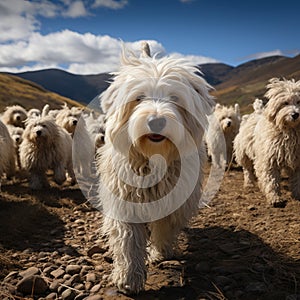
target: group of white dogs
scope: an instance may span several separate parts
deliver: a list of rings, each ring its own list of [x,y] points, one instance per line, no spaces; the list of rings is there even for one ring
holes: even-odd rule
[[[199,70],[188,61],[171,56],[159,58],[151,56],[148,43],[143,43],[142,55],[137,55],[123,48],[119,72],[115,72],[110,86],[99,97],[105,117],[105,143],[102,135],[97,149],[96,162],[97,170],[100,175],[98,197],[104,210],[102,230],[107,238],[113,258],[113,268],[111,279],[119,290],[127,294],[136,294],[144,289],[148,263],[170,258],[174,255],[174,242],[179,232],[197,213],[201,196],[207,149],[213,164],[219,165],[224,159],[229,166],[233,159],[244,168],[245,187],[253,184],[256,176],[261,190],[272,206],[281,206],[280,180],[283,169],[289,176],[293,196],[300,199],[300,81],[273,78],[269,81],[265,96],[268,101],[265,107],[260,99],[253,103],[254,110],[252,114],[241,117],[238,105],[227,107],[216,103],[210,92],[212,88],[199,74]],[[38,117],[21,109],[16,117],[18,128],[25,127],[18,140],[8,138],[9,131],[14,136],[8,121],[15,115],[13,106],[4,112],[1,123],[0,156],[0,176],[5,172],[9,177],[13,168],[10,160],[14,143],[18,145],[20,167],[29,171],[31,188],[48,187],[46,172],[49,167],[54,170],[54,180],[60,185],[68,175],[73,184],[75,180],[71,165],[72,129],[78,120],[72,112],[79,109],[63,107],[61,111],[52,113],[45,107]],[[79,138],[84,146],[90,143],[85,139],[88,135],[95,146],[98,133],[103,134],[103,121],[90,116],[85,118],[86,133]],[[193,188],[173,211],[169,209],[173,198],[166,197],[180,185],[173,197],[182,195],[193,178]],[[220,136],[224,138],[227,156],[218,144]],[[189,172],[185,171],[184,164],[189,165]],[[171,202],[162,203],[161,198]],[[141,216],[138,220],[131,218]]]
[[[261,191],[265,196],[269,204],[275,207],[281,207],[285,206],[286,202],[281,193],[281,181],[283,173],[288,176],[292,196],[296,199],[300,200],[300,81],[273,78],[267,83],[265,97],[268,103],[264,106],[262,99],[256,99],[253,103],[253,113],[240,116],[238,104],[234,107],[227,107],[216,104],[212,120],[209,124],[209,127],[206,139],[208,151],[212,158],[212,163],[219,164],[225,159],[222,155],[222,150],[216,141],[218,130],[223,132],[225,139],[227,154],[226,164],[230,167],[230,164],[234,158],[239,166],[243,166],[244,182],[244,188],[254,187],[256,180]],[[214,123],[218,123],[217,127]]]
[[[67,179],[73,186],[76,182],[74,169],[78,169],[78,173],[85,177],[89,174],[93,157],[97,148],[101,146],[104,142],[104,120],[103,115],[97,115],[93,112],[88,114],[82,108],[74,106],[70,108],[65,103],[61,109],[51,109],[47,103],[41,111],[35,108],[27,111],[24,107],[17,105],[8,106],[0,117],[0,179],[5,174],[9,178],[23,171],[28,175],[31,188],[37,190],[49,187],[47,172],[53,170],[53,179],[57,184],[62,185]],[[80,141],[80,145],[76,145],[74,137],[75,131],[78,137],[76,141]],[[85,158],[90,159],[89,164]],[[76,146],[76,152],[72,151]]]

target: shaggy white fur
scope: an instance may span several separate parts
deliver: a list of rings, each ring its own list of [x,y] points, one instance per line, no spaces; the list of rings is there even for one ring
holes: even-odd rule
[[[203,140],[204,131],[208,124],[207,115],[211,113],[214,102],[209,93],[210,87],[203,78],[198,75],[199,71],[186,61],[172,57],[156,58],[143,55],[139,58],[133,55],[127,55],[123,49],[120,71],[116,73],[113,81],[107,90],[101,96],[102,109],[107,113],[105,144],[98,150],[97,165],[100,176],[99,193],[99,200],[104,212],[103,233],[108,236],[109,245],[113,255],[113,270],[111,278],[118,289],[126,293],[137,293],[144,289],[146,277],[146,259],[149,254],[150,261],[171,257],[173,253],[173,243],[180,231],[197,211],[202,191],[203,169],[206,158]],[[150,208],[158,204],[157,210]],[[149,253],[146,250],[150,242]],[[190,192],[188,187],[192,185]]]
[[[0,174],[0,183],[4,173],[9,178],[15,174],[15,154],[13,150],[14,148],[13,141],[11,137],[7,128],[4,123],[0,121]]]
[[[29,109],[27,113],[27,117],[30,118],[40,117],[41,116],[41,112],[40,110],[36,108],[31,108],[33,109]]]
[[[226,161],[228,167],[233,158],[233,141],[239,130],[240,124],[240,111],[238,103],[233,107],[224,106],[220,104],[216,104],[214,112],[209,118],[209,125],[206,136],[206,140],[208,153],[211,157],[213,164],[219,167],[223,167]],[[224,153],[226,153],[226,157],[224,157]],[[223,149],[224,146],[227,149]]]
[[[19,147],[21,143],[23,140],[23,135],[24,129],[20,127],[16,127],[12,125],[7,125],[8,130],[10,135],[12,139],[14,144],[15,154],[17,166],[20,171],[21,167],[19,152]]]
[[[281,171],[285,170],[289,177],[292,193],[295,198],[300,199],[300,103],[300,81],[273,78],[269,82],[265,96],[269,100],[263,110],[259,110],[253,113],[242,125],[239,133],[234,142],[237,161],[243,167],[244,173],[244,185],[248,186],[254,183],[256,175],[260,189],[265,195],[269,203],[274,206],[285,206],[286,200],[281,197],[280,185]]]
[[[19,149],[20,153],[21,166],[30,173],[30,187],[33,189],[41,189],[49,186],[46,174],[46,171],[50,169],[54,171],[54,179],[57,184],[61,185],[66,179],[66,170],[70,176],[71,184],[75,184],[76,181],[72,165],[72,139],[69,133],[56,124],[52,117],[41,117],[27,120],[22,142]]]
[[[24,128],[25,126],[24,122],[27,118],[27,112],[22,106],[18,105],[7,106],[3,114],[1,119],[4,124],[7,125],[11,125]]]

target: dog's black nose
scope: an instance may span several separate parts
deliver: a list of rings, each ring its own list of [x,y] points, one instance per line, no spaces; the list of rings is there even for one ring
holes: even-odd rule
[[[298,119],[299,115],[300,114],[296,112],[292,114],[292,118],[295,120]]]
[[[160,117],[152,116],[148,119],[148,126],[151,131],[155,133],[160,133],[162,131],[166,124],[166,119],[164,117]]]
[[[21,141],[20,140],[20,138],[18,137],[14,140],[17,142]]]
[[[73,125],[77,125],[77,120],[73,120]]]
[[[230,127],[231,125],[231,121],[227,121],[227,126]]]
[[[37,136],[41,136],[42,132],[43,131],[40,130],[36,131]]]
[[[101,136],[101,141],[104,142],[105,140],[105,136],[103,136],[105,135]]]

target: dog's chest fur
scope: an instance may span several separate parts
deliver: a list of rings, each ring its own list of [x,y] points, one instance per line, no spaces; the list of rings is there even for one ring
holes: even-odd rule
[[[295,129],[291,129],[287,131],[282,131],[277,133],[272,141],[271,147],[270,151],[275,154],[274,157],[276,159],[278,167],[288,167],[292,169],[300,165],[300,127]]]

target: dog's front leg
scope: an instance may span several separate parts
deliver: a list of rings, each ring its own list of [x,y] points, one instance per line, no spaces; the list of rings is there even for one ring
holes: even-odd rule
[[[281,198],[280,183],[280,171],[277,167],[268,165],[269,164],[256,164],[256,168],[259,186],[262,191],[265,195],[267,199],[268,202],[275,207],[281,207],[285,205],[286,201]]]
[[[136,294],[143,290],[146,278],[146,267],[145,263],[146,255],[146,250],[147,232],[144,224],[137,223],[133,224],[123,222],[106,217],[103,224],[103,231],[108,233],[109,241],[109,246],[113,253],[113,265],[112,280],[121,292],[128,294]]]
[[[46,175],[44,172],[33,170],[31,170],[30,173],[30,188],[34,190],[39,190],[43,188],[49,188],[50,186],[47,179]]]
[[[61,163],[59,163],[55,166],[54,171],[54,178],[55,182],[59,185],[63,184],[63,183],[66,179],[66,173],[64,165]]]

